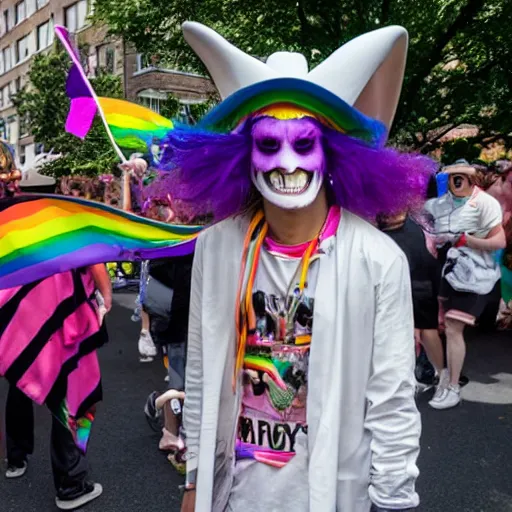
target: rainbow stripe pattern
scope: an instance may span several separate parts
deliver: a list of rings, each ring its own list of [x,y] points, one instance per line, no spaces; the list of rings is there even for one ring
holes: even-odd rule
[[[268,375],[275,384],[281,389],[286,391],[288,389],[286,384],[282,378],[278,370],[271,360],[265,357],[254,355],[246,354],[243,361],[243,365],[245,369],[257,371],[261,371]]]
[[[71,433],[78,448],[85,454],[87,450],[87,447],[96,413],[96,406],[94,405],[82,416],[75,419],[70,414],[66,400],[63,400],[60,406],[59,410],[55,411],[55,416]]]
[[[173,122],[146,108],[136,104],[124,100],[101,97],[98,98],[99,105],[103,112],[108,126],[117,145],[125,152],[147,152],[152,143],[162,139],[169,131],[173,129]]]
[[[232,130],[248,117],[267,108],[272,105],[281,105],[281,110],[287,110],[283,106],[289,105],[311,113],[315,117],[338,130],[350,136],[364,140],[373,145],[378,146],[383,145],[387,137],[387,130],[384,124],[366,116],[326,89],[308,81],[294,78],[279,78],[257,83],[239,90],[224,100],[207,114],[199,123],[200,128],[217,132],[228,132]]]
[[[55,26],[55,33],[63,45],[72,62],[66,85],[66,92],[71,101],[69,114],[66,123],[66,131],[80,138],[84,138],[90,130],[94,119],[97,114],[101,117],[108,136],[116,152],[123,162],[132,152],[147,152],[154,140],[163,138],[168,131],[173,129],[173,122],[146,108],[124,100],[102,97],[98,97],[88,79],[80,61],[77,49],[73,44],[67,29],[61,26]]]
[[[196,238],[204,226],[173,225],[150,220],[98,203],[65,196],[31,195],[5,199],[0,202],[0,289],[20,286],[65,271],[95,264],[113,261],[131,261],[185,255],[193,251]]]
[[[235,448],[236,460],[242,460],[247,459],[254,460],[278,468],[282,468],[292,459],[296,452],[289,452],[279,451],[243,442],[237,439]]]

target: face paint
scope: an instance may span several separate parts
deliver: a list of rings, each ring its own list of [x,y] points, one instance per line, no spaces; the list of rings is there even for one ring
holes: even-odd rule
[[[322,142],[322,133],[320,128],[313,119],[307,118],[288,120],[279,120],[268,117],[257,120],[252,129],[252,164],[251,177],[254,184],[263,197],[274,205],[284,209],[296,209],[303,208],[311,204],[316,198],[322,186],[325,167],[325,158]]]

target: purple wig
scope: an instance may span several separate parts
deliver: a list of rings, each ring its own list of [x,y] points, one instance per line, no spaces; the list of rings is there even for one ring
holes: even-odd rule
[[[163,149],[160,162],[157,168],[162,171],[170,171],[168,176],[155,181],[155,186],[162,186],[176,203],[189,206],[197,216],[212,214],[215,220],[220,220],[242,211],[246,205],[253,188],[250,176],[251,156],[251,144],[250,131],[244,129],[238,133],[220,134],[196,130],[192,128],[177,128],[169,133],[162,143]]]
[[[435,173],[437,165],[431,158],[415,153],[403,153],[391,148],[377,148],[333,130],[325,128],[324,136],[328,175],[326,179],[335,203],[348,210],[367,219],[373,219],[379,214],[394,214],[421,207],[426,198],[429,181]]]
[[[192,128],[178,128],[170,132],[163,142],[163,150],[159,170],[172,171],[158,182],[173,199],[190,205],[196,215],[213,214],[216,221],[244,211],[256,192],[251,180],[251,133],[253,121],[249,120],[239,131],[227,134],[219,134],[202,131]],[[436,163],[429,158],[418,154],[406,154],[390,148],[377,148],[321,125],[324,148],[327,160],[325,182],[331,201],[356,214],[368,219],[373,219],[379,214],[391,214],[415,208],[424,202],[429,181],[436,168]]]

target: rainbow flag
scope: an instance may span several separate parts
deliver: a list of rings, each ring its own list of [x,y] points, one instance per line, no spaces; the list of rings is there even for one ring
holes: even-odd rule
[[[99,114],[104,124],[108,136],[116,152],[123,162],[131,153],[138,152],[146,153],[155,140],[161,140],[168,131],[173,129],[173,122],[148,109],[124,100],[102,97],[98,97],[88,79],[79,59],[78,51],[71,41],[68,30],[61,26],[55,26],[55,32],[73,63],[70,69],[66,85],[66,92],[71,101],[69,114],[66,123],[66,131],[82,139],[87,135],[91,128],[95,116]]]
[[[98,203],[71,197],[33,194],[0,200],[0,289],[20,286],[61,272],[95,264],[113,261],[132,261],[184,255],[193,252],[196,238],[204,226],[173,225],[151,220]]]

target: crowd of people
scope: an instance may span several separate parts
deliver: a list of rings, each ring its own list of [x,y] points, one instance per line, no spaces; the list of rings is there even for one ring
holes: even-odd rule
[[[138,345],[141,363],[160,357],[167,369],[166,390],[151,392],[143,409],[151,428],[161,431],[160,449],[169,452],[169,462],[184,476],[182,512],[262,510],[368,512],[409,511],[419,506],[415,486],[421,422],[414,398],[418,388],[433,387],[430,407],[441,411],[460,404],[466,346],[464,335],[500,299],[499,326],[508,326],[512,264],[512,167],[506,160],[487,166],[462,160],[441,168],[430,158],[384,147],[401,91],[408,36],[402,27],[388,27],[360,37],[317,67],[323,72],[304,76],[305,58],[279,51],[264,63],[249,56],[206,27],[190,22],[183,27],[188,42],[203,60],[224,100],[209,116],[210,125],[169,130],[162,144],[158,166],[149,155],[137,154],[120,166],[122,177],[63,178],[58,193],[97,201],[156,220],[174,224],[211,225],[196,238],[194,252],[143,262],[133,319],[142,321]],[[0,371],[11,383],[7,405],[8,479],[24,476],[33,446],[32,401],[47,404],[54,417],[51,445],[57,508],[73,510],[100,496],[102,487],[88,480],[85,447],[102,386],[96,352],[107,339],[104,317],[112,307],[112,284],[104,264],[63,272],[26,285],[0,291],[0,306],[6,322],[0,331]],[[6,156],[2,192],[14,200],[18,194],[12,151],[2,146]],[[368,66],[354,69],[351,86],[331,82],[354,56],[368,59]],[[425,373],[426,360],[432,368],[429,381],[417,376]]]

